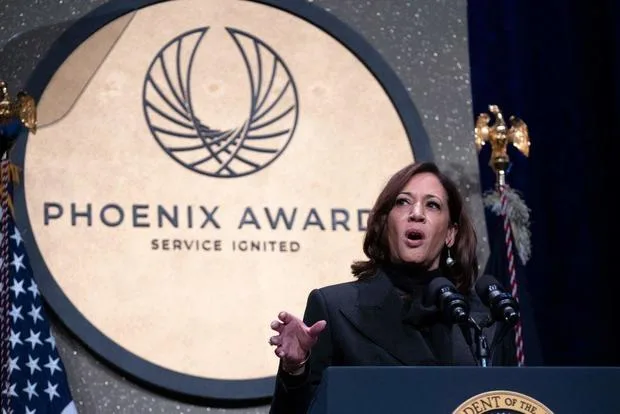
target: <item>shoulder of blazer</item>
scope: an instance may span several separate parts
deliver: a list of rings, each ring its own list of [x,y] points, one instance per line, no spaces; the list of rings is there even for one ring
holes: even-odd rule
[[[333,285],[326,286],[315,290],[320,293],[325,302],[328,307],[336,306],[340,307],[343,306],[347,308],[354,307],[361,305],[372,305],[382,303],[392,286],[385,276],[378,272],[376,275],[362,280],[355,279],[351,281]]]
[[[346,303],[352,303],[356,301],[358,294],[358,285],[363,282],[356,280],[352,280],[352,281],[331,285],[316,289],[323,297],[328,305]]]

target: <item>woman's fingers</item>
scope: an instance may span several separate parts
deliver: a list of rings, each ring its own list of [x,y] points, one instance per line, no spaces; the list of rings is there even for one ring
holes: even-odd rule
[[[278,346],[282,345],[282,340],[280,336],[278,334],[277,336],[273,336],[269,338],[269,344],[272,345]]]
[[[278,318],[285,324],[289,323],[293,318],[290,314],[284,311],[282,311],[278,314]]]
[[[314,338],[318,336],[325,328],[327,324],[328,323],[324,320],[319,320],[321,321],[318,321],[314,324],[308,329],[308,334],[312,337]]]
[[[268,341],[271,346],[275,346],[274,352],[276,356],[290,364],[297,364],[303,361],[309,350],[316,341],[317,336],[326,328],[326,320],[318,321],[309,328],[304,324],[302,320],[285,311],[281,311],[278,315],[278,320],[275,320],[270,323],[270,328],[279,334],[270,337]]]

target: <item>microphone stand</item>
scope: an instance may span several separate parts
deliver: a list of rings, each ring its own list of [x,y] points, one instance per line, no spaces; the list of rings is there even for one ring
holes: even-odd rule
[[[483,331],[483,327],[488,327],[493,322],[488,320],[482,321],[483,323],[479,324],[470,316],[468,320],[470,326],[473,328],[476,348],[475,351],[475,357],[479,366],[483,367],[487,367],[491,366],[491,359],[490,350],[486,336]]]

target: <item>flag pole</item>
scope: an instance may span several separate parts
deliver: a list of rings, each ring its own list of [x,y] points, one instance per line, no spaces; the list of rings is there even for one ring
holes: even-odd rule
[[[513,233],[512,210],[528,211],[527,207],[517,194],[508,185],[506,179],[507,171],[510,165],[510,159],[507,152],[507,147],[509,143],[521,151],[524,155],[528,156],[530,143],[526,124],[514,116],[510,118],[511,126],[509,130],[502,113],[497,105],[489,105],[489,111],[495,118],[493,125],[489,125],[492,117],[486,113],[480,114],[476,120],[475,133],[475,141],[478,151],[488,142],[491,146],[491,155],[489,164],[496,174],[495,191],[485,196],[485,205],[490,207],[502,219],[503,225],[504,241],[511,294],[519,303],[519,286],[516,273],[513,241],[514,239]],[[525,356],[521,317],[515,326],[515,343],[517,364],[522,367],[525,363]],[[529,214],[526,215],[525,228],[519,232],[525,236],[520,238],[521,242],[520,257],[525,265],[529,257],[530,252],[529,237]]]

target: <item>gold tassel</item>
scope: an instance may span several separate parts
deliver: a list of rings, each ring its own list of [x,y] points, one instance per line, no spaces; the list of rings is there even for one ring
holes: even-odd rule
[[[9,161],[9,179],[12,181],[13,185],[19,185],[20,181],[20,175],[22,171],[22,168],[16,165]],[[10,211],[10,215],[14,217],[14,206],[13,201],[11,195],[6,187],[5,189],[0,182],[0,186],[2,186],[2,191],[6,191],[8,194],[8,206]]]

